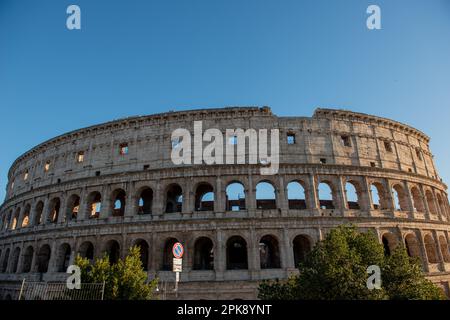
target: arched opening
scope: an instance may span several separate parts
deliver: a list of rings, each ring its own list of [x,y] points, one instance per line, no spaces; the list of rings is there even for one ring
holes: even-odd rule
[[[234,236],[229,238],[227,242],[227,246],[226,250],[227,254],[227,269],[230,270],[248,269],[247,247],[247,243],[242,237],[238,236]]]
[[[148,271],[149,259],[149,247],[148,243],[144,240],[143,239],[139,239],[135,241],[135,247],[136,245],[139,249],[140,251],[140,258],[142,265],[144,271]]]
[[[78,252],[81,257],[84,258],[88,259],[91,263],[93,263],[94,257],[94,247],[92,243],[88,241],[84,242],[83,242],[79,248]]]
[[[239,182],[232,182],[227,186],[226,191],[226,210],[229,211],[239,211],[244,210],[246,209],[245,198],[245,189],[243,185]]]
[[[301,262],[302,264],[305,260],[307,255],[311,250],[311,243],[308,237],[304,235],[298,235],[294,238],[293,243],[294,261],[295,267],[298,267]]]
[[[112,201],[112,205],[113,209],[112,216],[116,217],[119,216],[124,216],[125,211],[126,199],[126,192],[122,189],[118,189],[114,191],[113,192],[111,197]]]
[[[13,252],[12,257],[11,273],[16,273],[18,270],[18,264],[21,250],[17,246]]]
[[[304,188],[302,184],[296,181],[292,181],[287,185],[288,203],[289,209],[298,210],[303,210],[307,208],[306,203],[305,189]]]
[[[380,194],[383,194],[383,190],[380,184],[372,184],[370,187],[372,202],[374,211],[375,210],[380,210],[381,208],[380,198]]]
[[[434,239],[430,234],[426,234],[424,238],[425,247],[429,263],[438,263],[439,261],[436,246]]]
[[[70,263],[71,253],[71,248],[69,244],[65,243],[60,246],[58,255],[57,268],[58,272],[66,272],[68,268]]]
[[[119,261],[120,257],[120,247],[119,243],[115,240],[109,240],[106,244],[104,252],[108,255],[110,264],[115,264]]]
[[[49,210],[49,214],[48,218],[50,223],[56,223],[58,220],[59,215],[60,211],[61,202],[59,198],[55,198],[50,201]]]
[[[382,237],[382,243],[384,248],[384,252],[386,256],[392,255],[391,254],[397,245],[397,239],[395,235],[391,233],[384,233]]]
[[[168,213],[182,212],[182,188],[177,184],[173,184],[168,187],[166,194],[166,207],[165,212]]]
[[[32,263],[33,258],[34,250],[32,246],[28,246],[27,249],[26,249],[23,257],[22,270],[23,273],[28,273],[31,271]]]
[[[138,201],[138,214],[151,214],[152,212],[153,198],[153,191],[151,188],[145,187],[140,193]]]
[[[411,234],[407,234],[405,238],[405,244],[407,251],[407,252],[410,257],[419,257],[420,259],[420,249],[418,241],[415,235]]]
[[[207,237],[201,237],[196,240],[194,247],[194,263],[193,270],[214,270],[214,257],[213,244],[212,240]]]
[[[163,257],[162,270],[167,271],[172,271],[173,269],[173,256],[172,251],[174,244],[178,242],[179,241],[175,238],[170,238],[165,241],[163,253]]]
[[[68,202],[66,216],[68,220],[76,220],[77,218],[80,206],[80,197],[77,195],[73,195],[69,198]]]
[[[6,230],[12,226],[10,225],[12,221],[13,214],[12,209],[6,219],[5,227],[5,231]]]
[[[19,223],[20,212],[20,208],[17,208],[15,213],[14,214],[11,225],[11,230],[16,230]]]
[[[450,254],[448,244],[446,239],[445,236],[441,235],[440,237],[439,235],[439,241],[443,258],[445,263],[450,263]]]
[[[273,185],[271,183],[267,182],[261,182],[256,185],[256,201],[257,209],[268,210],[272,209],[276,209],[276,198],[275,189]]]
[[[269,269],[280,268],[281,265],[280,260],[280,254],[279,250],[278,241],[274,236],[270,235],[265,235],[267,236],[262,237],[259,242],[260,264],[261,269]]]
[[[11,230],[15,230],[18,226],[18,223],[21,209],[19,208],[17,208],[13,217],[12,223],[11,226]]]
[[[29,219],[30,219],[31,205],[28,204],[25,208],[21,224],[22,229],[23,228],[28,227],[30,222]]]
[[[37,269],[39,273],[46,273],[48,270],[49,263],[51,254],[51,250],[49,245],[43,245],[40,249],[38,253],[37,260]]]
[[[89,218],[98,218],[100,215],[101,210],[102,206],[102,197],[100,193],[98,192],[92,192],[88,197],[88,214]]]
[[[394,199],[395,210],[403,211],[407,211],[408,209],[408,202],[406,194],[403,187],[401,185],[397,184],[392,187],[393,200]]]
[[[319,204],[321,209],[335,209],[333,193],[331,185],[329,182],[321,182],[319,185],[318,189],[319,199]]]
[[[438,193],[437,192],[437,197],[438,205],[442,215],[444,216],[448,215],[446,213],[446,209],[444,203],[440,194]]]
[[[35,218],[33,223],[34,225],[38,225],[42,224],[43,212],[44,205],[42,201],[39,201],[36,206],[35,211]]]
[[[359,185],[356,182],[350,181],[346,183],[345,187],[345,191],[348,209],[353,210],[358,210],[360,209],[358,192],[357,189],[359,189]]]
[[[214,190],[212,186],[210,184],[206,183],[202,183],[197,186],[195,194],[195,211],[213,211],[214,209]]]
[[[422,200],[422,197],[418,188],[416,187],[412,187],[411,189],[411,193],[413,200],[414,210],[418,212],[425,212],[424,204]]]
[[[1,272],[4,273],[6,272],[8,267],[9,261],[10,249],[8,248],[5,252],[5,254],[3,258],[2,268]]]
[[[427,203],[431,214],[436,215],[438,213],[436,208],[434,198],[432,193],[430,190],[426,190],[425,194]]]

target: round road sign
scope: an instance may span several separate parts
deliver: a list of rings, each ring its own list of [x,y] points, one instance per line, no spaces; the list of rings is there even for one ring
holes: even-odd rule
[[[173,245],[173,247],[172,252],[175,258],[177,258],[181,259],[184,253],[184,249],[182,244],[178,242]]]

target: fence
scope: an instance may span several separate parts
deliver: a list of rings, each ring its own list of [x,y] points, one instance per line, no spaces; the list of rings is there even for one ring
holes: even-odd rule
[[[105,288],[105,284],[103,283],[98,284],[94,283],[82,283],[80,289],[69,289],[66,283],[58,282],[59,283],[33,282],[28,282],[24,279],[22,283],[18,297],[18,300],[103,300]]]

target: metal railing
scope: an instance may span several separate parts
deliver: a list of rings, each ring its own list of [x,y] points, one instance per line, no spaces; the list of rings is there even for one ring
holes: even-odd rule
[[[20,291],[18,296],[18,300],[104,300],[105,283],[82,283],[80,289],[68,289],[66,282],[28,282],[24,279],[21,285]]]

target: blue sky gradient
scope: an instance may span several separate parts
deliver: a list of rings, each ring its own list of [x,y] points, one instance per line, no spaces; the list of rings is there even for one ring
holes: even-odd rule
[[[7,173],[13,161],[29,148],[57,135],[79,128],[123,117],[186,109],[238,105],[269,105],[277,115],[295,115],[310,116],[316,107],[335,107],[387,117],[414,126],[432,137],[431,146],[440,173],[446,182],[450,182],[450,170],[448,141],[450,134],[450,1],[443,0],[417,1],[348,0],[344,1],[316,0],[305,1],[295,0],[165,0],[137,1],[76,0],[34,1],[0,0],[0,103],[1,117],[0,198],[4,199]],[[369,4],[378,4],[382,11],[382,30],[371,31],[366,28],[366,9]],[[82,12],[82,30],[69,31],[66,27],[66,8],[71,4],[80,5]]]

